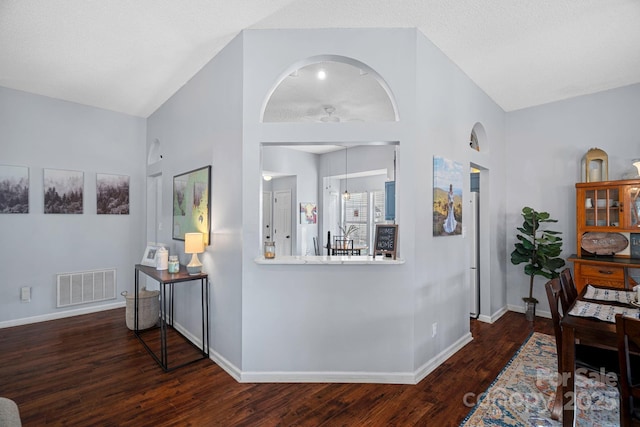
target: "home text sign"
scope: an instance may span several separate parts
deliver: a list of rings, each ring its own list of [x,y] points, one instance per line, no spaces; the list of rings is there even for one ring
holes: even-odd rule
[[[376,224],[375,243],[373,256],[380,255],[389,256],[396,260],[398,224]]]

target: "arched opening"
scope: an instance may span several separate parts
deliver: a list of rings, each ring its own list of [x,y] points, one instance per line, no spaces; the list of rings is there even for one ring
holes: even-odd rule
[[[335,56],[320,56],[301,61],[295,64],[283,74],[266,100],[262,115],[262,122],[312,122],[321,123],[398,121],[398,116],[396,106],[391,93],[383,79],[372,69],[365,64],[350,58]]]
[[[351,58],[336,56],[318,56],[296,62],[280,75],[265,98],[261,115],[262,123],[277,123],[338,124],[331,130],[333,142],[316,141],[313,136],[294,142],[263,142],[261,148],[262,170],[262,241],[276,241],[276,254],[305,256],[328,254],[335,238],[347,230],[356,228],[359,233],[353,233],[354,248],[358,247],[358,254],[371,255],[373,237],[377,223],[395,223],[395,193],[396,159],[399,142],[354,138],[353,132],[346,132],[343,140],[340,124],[348,122],[398,122],[397,106],[391,91],[379,74],[365,64]],[[318,216],[303,217],[310,205]],[[342,199],[338,194],[350,193],[350,198]]]

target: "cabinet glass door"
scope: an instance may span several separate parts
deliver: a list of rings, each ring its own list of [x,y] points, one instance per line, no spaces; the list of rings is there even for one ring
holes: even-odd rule
[[[640,187],[630,185],[625,187],[625,199],[623,203],[622,209],[624,213],[623,217],[625,224],[623,225],[627,228],[640,228]]]
[[[602,189],[585,190],[585,218],[587,227],[620,227],[620,213],[619,192],[617,188],[600,188]]]

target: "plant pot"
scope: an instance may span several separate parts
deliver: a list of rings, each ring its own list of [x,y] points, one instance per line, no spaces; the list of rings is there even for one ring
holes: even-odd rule
[[[525,301],[525,309],[526,309],[525,313],[525,317],[527,321],[534,321],[535,317],[536,302],[529,301]]]

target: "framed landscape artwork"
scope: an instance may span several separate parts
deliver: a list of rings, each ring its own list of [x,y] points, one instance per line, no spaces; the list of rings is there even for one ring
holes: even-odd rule
[[[29,213],[29,167],[0,165],[0,213]]]
[[[83,196],[84,174],[80,171],[49,169],[44,169],[43,173],[44,183],[44,214],[83,214]]]
[[[462,164],[458,162],[452,161],[438,156],[434,156],[433,161],[433,171],[434,175],[433,182],[433,236],[441,236],[460,235],[462,232],[462,206],[463,172]]]
[[[96,179],[97,214],[129,215],[129,176],[121,175],[103,174],[97,173]]]
[[[210,217],[209,219],[210,208],[211,165],[175,176],[173,182],[173,221],[172,238],[175,240],[184,240],[185,233],[194,232],[203,232],[205,245],[209,245],[210,237]]]

